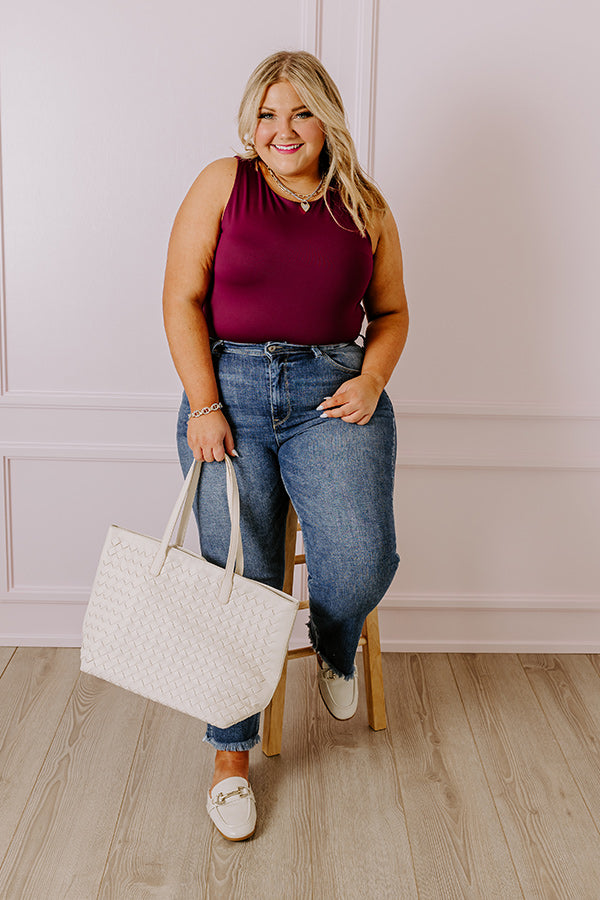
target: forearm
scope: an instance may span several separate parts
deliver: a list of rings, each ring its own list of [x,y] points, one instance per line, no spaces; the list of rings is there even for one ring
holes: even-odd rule
[[[212,361],[207,323],[199,302],[192,300],[185,301],[166,296],[163,303],[165,328],[172,357],[192,409],[202,408],[218,401],[219,397]]]
[[[377,382],[380,392],[384,389],[398,361],[406,343],[408,328],[408,312],[405,307],[403,310],[395,311],[376,317],[369,322],[365,337],[365,353],[361,373],[370,375]]]

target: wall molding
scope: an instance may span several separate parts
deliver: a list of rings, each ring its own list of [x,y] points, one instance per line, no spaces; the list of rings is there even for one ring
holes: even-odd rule
[[[600,408],[587,406],[573,406],[526,402],[491,402],[469,401],[408,401],[390,396],[397,416],[409,416],[439,418],[514,419],[587,420],[600,421]]]
[[[594,612],[600,614],[600,595],[527,595],[505,594],[440,594],[399,592],[389,591],[381,602],[380,610],[428,611],[459,611],[463,612],[486,611],[507,611],[529,613],[566,612]],[[57,604],[69,606],[87,605],[92,584],[85,586],[64,586],[56,585],[18,586],[2,601],[9,603]],[[305,595],[303,580],[297,578],[295,584],[296,594],[303,600]]]
[[[123,410],[133,412],[154,412],[177,411],[181,400],[181,393],[150,394],[119,392],[91,392],[29,391],[7,390],[0,399],[0,409],[53,409],[76,410]]]
[[[71,604],[79,605],[87,601],[91,587],[52,585],[31,586],[15,583],[14,572],[14,553],[12,519],[12,506],[11,463],[21,460],[32,461],[89,462],[119,462],[179,465],[175,448],[170,446],[106,445],[101,448],[97,445],[79,445],[17,444],[5,446],[2,458],[2,469],[4,536],[4,564],[3,591],[6,596],[0,598],[0,605],[5,602],[32,602]]]
[[[425,451],[414,453],[399,450],[397,454],[396,469],[443,469],[476,470],[491,470],[588,472],[600,471],[600,447],[599,452],[588,459],[581,459],[567,455],[562,456],[550,454],[546,457],[529,458],[516,451],[514,456],[497,456],[452,454],[447,452]]]
[[[323,0],[303,0],[301,8],[301,22],[300,26],[301,42],[302,48],[320,58],[322,50],[322,10]]]
[[[455,610],[459,611],[492,610],[528,612],[600,612],[600,592],[596,595],[528,595],[506,594],[480,594],[474,595],[395,592],[389,591],[382,602],[381,607],[387,609],[418,610]]]
[[[600,447],[593,453],[583,454],[569,446],[561,451],[549,447],[542,450],[525,448],[519,443],[515,446],[505,445],[500,453],[494,446],[491,450],[482,443],[479,450],[464,452],[460,449],[439,451],[420,446],[415,449],[401,446],[397,450],[396,469],[522,470],[543,471],[590,472],[600,471]],[[0,455],[5,460],[4,481],[5,499],[10,495],[10,462],[18,460],[46,460],[104,462],[159,463],[178,464],[178,458],[175,443],[167,445],[106,443],[74,444],[42,442],[0,443]],[[406,440],[406,434],[401,432],[400,443]],[[404,426],[398,420],[399,429]]]
[[[600,597],[543,597],[485,596],[469,598],[468,603],[459,597],[387,595],[379,607],[382,650],[386,652],[599,653],[600,637],[590,641],[590,634],[600,634]],[[4,627],[0,634],[0,646],[51,646],[80,647],[81,627],[89,594],[88,590],[78,601],[75,596],[59,598],[30,594],[2,602]],[[299,622],[292,638],[292,646],[306,644],[303,622]],[[45,631],[39,623],[35,633],[27,628],[31,621],[46,624]]]
[[[14,460],[55,460],[109,462],[127,462],[178,463],[178,458],[175,445],[119,444],[65,444],[41,442],[25,442],[23,443],[0,443],[0,451],[8,463]]]
[[[358,154],[367,173],[372,176],[374,169],[375,143],[376,92],[379,12],[379,0],[359,0],[358,9],[356,67],[355,137]]]
[[[574,421],[590,420],[600,422],[600,408],[593,406],[579,406],[524,402],[444,401],[412,401],[394,397],[393,392],[389,392],[397,417],[412,416],[422,418],[530,419],[534,420],[543,419]],[[127,392],[94,392],[28,391],[6,390],[0,398],[0,408],[15,409],[116,410],[154,412],[177,411],[181,400],[181,393],[146,394]]]

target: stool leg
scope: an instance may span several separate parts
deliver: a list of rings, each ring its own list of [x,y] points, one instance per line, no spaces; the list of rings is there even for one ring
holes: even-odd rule
[[[367,616],[363,629],[363,635],[366,641],[362,648],[368,716],[369,726],[376,731],[387,728],[380,642],[377,608]]]
[[[263,715],[263,728],[262,745],[263,753],[268,757],[280,754],[281,750],[284,707],[286,686],[287,664],[286,658],[279,683],[269,704],[265,709]]]

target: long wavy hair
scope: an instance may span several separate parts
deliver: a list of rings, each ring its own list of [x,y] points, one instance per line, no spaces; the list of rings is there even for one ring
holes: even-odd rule
[[[249,78],[240,105],[238,117],[238,132],[244,148],[243,157],[249,159],[259,158],[253,143],[258,120],[259,109],[268,88],[277,82],[288,81],[296,91],[304,104],[322,123],[325,141],[320,160],[321,175],[325,175],[323,188],[326,206],[336,219],[327,200],[327,188],[335,189],[363,237],[376,216],[384,211],[386,205],[382,194],[362,169],[358,161],[356,149],[347,125],[342,98],[336,85],[320,61],[313,55],[304,51],[280,51],[270,56],[259,64]]]

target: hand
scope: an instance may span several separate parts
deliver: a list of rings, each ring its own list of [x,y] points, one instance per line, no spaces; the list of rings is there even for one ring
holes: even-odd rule
[[[378,378],[370,373],[365,373],[343,383],[332,397],[324,399],[317,409],[323,410],[323,417],[338,417],[346,422],[364,425],[368,423],[374,412],[383,389]]]
[[[196,460],[202,460],[206,462],[223,461],[226,454],[236,456],[232,431],[222,411],[218,410],[202,416],[191,418],[188,423],[188,429],[187,433],[188,443]]]

